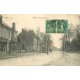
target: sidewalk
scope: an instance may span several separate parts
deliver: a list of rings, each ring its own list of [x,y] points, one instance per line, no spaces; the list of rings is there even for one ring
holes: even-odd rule
[[[38,54],[36,53],[29,52],[27,53],[23,53],[25,52],[21,53],[17,53],[15,52],[14,54],[14,52],[10,54],[11,53],[0,52],[0,60],[3,59],[13,58],[17,57],[28,56]]]

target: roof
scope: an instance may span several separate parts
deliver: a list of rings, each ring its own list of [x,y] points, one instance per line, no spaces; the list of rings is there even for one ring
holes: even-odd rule
[[[5,23],[3,22],[0,23],[1,26],[0,27],[13,31],[17,32],[18,31],[14,30],[9,26]]]

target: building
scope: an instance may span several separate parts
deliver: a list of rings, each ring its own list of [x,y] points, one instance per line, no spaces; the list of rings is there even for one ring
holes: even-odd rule
[[[15,23],[12,23],[12,28],[5,24],[2,20],[2,15],[0,15],[0,51],[10,52],[14,50],[15,50],[16,46],[15,48],[17,40],[17,31],[15,29],[15,25],[16,27]]]
[[[40,52],[41,50],[41,39],[31,30],[27,31],[23,29],[22,28],[22,32],[20,34],[19,33],[17,37],[18,41],[18,49],[17,47],[18,52],[24,52],[22,51],[27,52]]]

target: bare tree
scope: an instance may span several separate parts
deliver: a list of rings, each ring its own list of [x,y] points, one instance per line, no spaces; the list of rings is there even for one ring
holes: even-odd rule
[[[71,50],[71,46],[70,43],[71,45],[71,40],[73,37],[73,29],[71,29],[75,26],[73,24],[69,24],[68,27],[69,27],[66,33],[65,32],[62,38],[61,37],[62,43],[62,49],[63,51],[67,51]]]

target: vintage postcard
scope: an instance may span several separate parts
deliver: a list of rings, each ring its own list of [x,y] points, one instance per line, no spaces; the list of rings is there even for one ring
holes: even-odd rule
[[[0,66],[80,66],[80,15],[78,14],[0,14]]]

